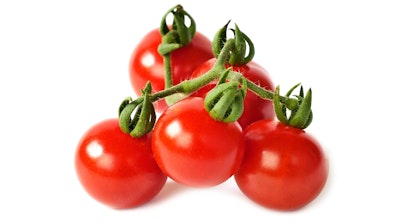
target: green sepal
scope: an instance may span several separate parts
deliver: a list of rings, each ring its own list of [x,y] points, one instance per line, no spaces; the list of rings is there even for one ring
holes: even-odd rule
[[[234,65],[240,65],[245,64],[244,62],[246,51],[246,43],[244,37],[243,39],[243,34],[238,27],[236,23],[235,25],[235,29],[231,29],[235,36],[235,47],[232,52],[229,60],[229,64]]]
[[[294,98],[289,98],[284,102],[288,103],[290,99],[290,109],[285,103],[280,100],[282,100],[279,93],[281,87],[277,86],[274,92],[273,101],[276,116],[278,120],[287,125],[298,128],[303,129],[307,128],[311,123],[313,118],[313,114],[311,108],[312,96],[312,92],[310,88],[304,97],[303,87],[301,86],[299,94],[300,95],[294,96],[298,99],[296,100]],[[299,84],[297,84],[287,92],[286,96],[289,97]],[[289,119],[287,116],[287,109],[290,113]],[[298,103],[292,103],[296,102]]]
[[[119,123],[121,130],[125,133],[129,134],[132,128],[132,126],[134,126],[135,121],[134,122],[131,118],[131,115],[136,108],[138,107],[139,103],[137,100],[128,102],[129,101],[124,100],[121,104],[120,108],[119,117]],[[135,118],[133,119],[136,120]]]
[[[311,122],[312,118],[311,104],[312,98],[312,93],[311,89],[308,90],[306,95],[303,99],[302,97],[304,94],[302,91],[302,87],[299,95],[300,97],[300,103],[299,107],[291,117],[289,121],[289,125],[295,127],[303,129],[307,127]]]
[[[273,97],[273,102],[276,118],[277,116],[278,120],[285,124],[289,123],[288,122],[288,119],[286,113],[286,108],[282,103],[281,105],[280,98],[280,85],[276,86]]]
[[[221,50],[223,47],[227,39],[227,35],[226,34],[228,26],[230,22],[230,19],[222,28],[218,30],[216,34],[214,36],[212,44],[212,50],[215,57],[216,58],[218,58],[219,55]]]
[[[226,62],[231,65],[242,65],[246,64],[252,60],[255,54],[255,48],[253,43],[249,37],[244,33],[240,30],[237,24],[235,24],[235,29],[230,29],[234,34],[235,47],[232,51],[229,60]],[[219,55],[227,40],[227,35],[228,27],[230,20],[220,29],[217,32],[214,36],[212,46],[213,54],[217,59]],[[247,53],[247,45],[249,49]]]
[[[227,123],[236,121],[240,118],[243,113],[244,109],[244,100],[247,90],[247,84],[246,80],[241,77],[239,81],[235,80],[225,81],[231,69],[227,69],[222,75],[216,87],[209,91],[206,96],[204,102],[205,108],[213,119]]]
[[[182,44],[174,43],[161,43],[158,47],[158,53],[161,55],[165,55],[169,54],[174,51],[182,47],[183,46]]]
[[[145,88],[142,92],[143,96],[133,101],[130,97],[124,99],[119,108],[119,123],[121,130],[125,133],[129,134],[133,137],[137,138],[142,136],[148,133],[153,129],[156,119],[156,115],[155,110],[150,98],[151,90],[151,86],[149,82],[148,82]]]
[[[248,63],[254,58],[255,52],[255,47],[253,43],[249,37],[244,33],[242,33],[244,39],[248,45],[249,51],[247,55],[247,57],[246,55],[242,61],[243,64],[247,64]]]
[[[290,97],[290,96],[295,89],[301,85],[301,83],[299,83],[295,85],[290,89],[289,89],[285,96]],[[300,93],[300,95],[302,91],[301,89]],[[302,87],[301,88],[302,90]]]
[[[120,116],[125,107],[133,101],[132,98],[133,97],[126,97],[120,104],[120,105],[118,109],[118,116]]]
[[[174,16],[173,27],[172,25],[173,30],[177,30],[177,31],[179,35],[179,43],[183,44],[181,45],[185,45],[189,44],[192,39],[194,35],[194,33],[192,34],[190,28],[185,26],[185,12],[182,7],[179,11],[178,9],[177,12],[172,12]]]
[[[176,43],[181,44],[181,46],[185,46],[190,43],[194,36],[196,32],[196,25],[195,21],[191,15],[187,12],[184,10],[182,6],[178,4],[166,12],[162,18],[160,26],[160,32],[162,36],[164,36],[173,31],[177,32],[178,36],[178,38],[176,38]],[[167,18],[170,13],[172,14],[174,18],[173,21],[172,25],[172,29],[171,30],[167,23]],[[185,20],[186,16],[190,21],[190,25],[188,28],[186,25]]]

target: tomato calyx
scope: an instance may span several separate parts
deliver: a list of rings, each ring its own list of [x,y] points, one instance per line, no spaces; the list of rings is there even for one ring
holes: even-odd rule
[[[252,60],[255,54],[255,48],[253,43],[249,37],[244,33],[240,30],[237,24],[235,24],[235,29],[228,29],[233,32],[234,36],[235,43],[235,47],[232,51],[229,59],[227,62],[231,65],[242,65],[246,64]],[[227,40],[227,33],[230,20],[229,20],[226,25],[221,28],[221,29],[217,31],[216,35],[214,36],[213,43],[212,47],[214,55],[217,58],[219,55]],[[247,54],[247,45],[249,49]]]
[[[236,72],[232,72],[231,69],[227,69],[223,74],[214,88],[208,92],[205,98],[204,103],[206,109],[214,120],[221,121],[227,123],[236,121],[240,118],[243,113],[244,109],[244,99],[246,95],[247,89],[247,83],[241,74]],[[235,76],[228,82],[226,82],[226,79],[230,73]]]
[[[274,93],[273,100],[276,115],[279,121],[285,124],[296,128],[303,129],[307,128],[311,123],[313,118],[313,114],[311,108],[312,97],[312,93],[311,88],[307,91],[306,95],[304,96],[303,86],[301,86],[298,84],[293,87],[287,92],[286,97],[289,97],[296,88],[300,86],[300,90],[299,95],[294,95],[297,99],[297,103],[287,104],[285,105],[281,103],[279,96],[280,87],[277,86]],[[290,115],[288,117],[287,111],[290,111]]]
[[[152,89],[149,81],[146,86],[142,91],[143,96],[133,101],[131,97],[126,97],[120,105],[118,113],[119,117],[119,122],[121,130],[125,133],[129,134],[133,137],[141,137],[150,132],[153,128],[156,120],[156,116],[154,107],[152,102],[150,96]]]
[[[159,54],[163,55],[171,53],[172,51],[189,44],[193,38],[196,32],[196,25],[195,21],[191,15],[186,11],[184,9],[180,4],[178,4],[166,12],[162,18],[160,28],[160,32],[163,38],[161,45],[159,47]],[[173,16],[173,22],[171,27],[167,23],[167,18],[171,13]],[[185,22],[185,18],[187,18],[190,20],[190,24],[188,27]]]

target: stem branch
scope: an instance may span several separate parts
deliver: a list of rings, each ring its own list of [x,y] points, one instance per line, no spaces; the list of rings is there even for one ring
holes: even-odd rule
[[[171,53],[169,53],[163,56],[164,66],[164,70],[166,74],[165,75],[165,89],[169,88],[173,86],[172,72],[171,59]]]
[[[190,94],[207,84],[218,78],[226,69],[224,64],[229,60],[232,49],[235,47],[235,43],[233,39],[226,42],[217,59],[213,67],[206,73],[196,78],[190,80],[186,80],[176,85],[171,84],[169,87],[161,91],[157,92],[150,96],[151,101],[154,102],[162,98],[178,93]],[[170,69],[166,69],[167,72]],[[167,84],[167,78],[166,80],[166,86]]]
[[[249,89],[257,95],[262,98],[265,99],[273,100],[274,98],[274,92],[272,92],[263,88],[251,81],[247,79],[246,78],[247,84],[247,88]],[[279,98],[280,102],[290,109],[298,106],[298,102],[296,99],[287,97],[285,96],[279,96]]]

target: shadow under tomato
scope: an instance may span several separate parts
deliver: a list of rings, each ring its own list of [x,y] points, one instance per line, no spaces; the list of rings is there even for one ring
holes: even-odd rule
[[[163,188],[155,198],[148,203],[148,204],[152,204],[154,203],[156,204],[173,197],[178,194],[182,193],[188,190],[189,188],[185,186],[175,182],[173,181],[174,180],[168,179]]]

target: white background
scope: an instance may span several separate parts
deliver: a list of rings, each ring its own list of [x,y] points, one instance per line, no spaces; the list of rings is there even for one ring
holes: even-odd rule
[[[400,74],[400,9],[396,1],[309,1],[212,1],[212,5],[204,1],[57,1],[1,1],[0,6],[0,194],[0,223],[153,223],[157,222],[178,223],[241,223],[361,223],[367,221],[374,223],[398,223],[399,188],[400,154],[397,78]],[[230,19],[252,38],[256,48],[255,60],[269,71],[275,83],[285,91],[298,82],[313,89],[313,107],[315,119],[307,131],[315,136],[324,147],[330,161],[330,176],[326,187],[319,197],[307,207],[295,212],[278,212],[262,208],[247,200],[239,191],[232,179],[217,187],[206,189],[192,189],[169,182],[153,201],[136,209],[116,211],[97,203],[84,192],[75,175],[73,160],[76,146],[82,134],[92,125],[106,118],[115,117],[121,100],[133,94],[128,77],[128,63],[131,52],[144,34],[157,27],[164,12],[179,2],[196,20],[198,31],[210,37]]]

